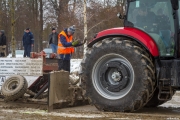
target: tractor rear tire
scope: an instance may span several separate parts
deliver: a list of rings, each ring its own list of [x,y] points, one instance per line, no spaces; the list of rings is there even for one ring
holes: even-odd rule
[[[90,103],[96,106],[96,108],[102,111],[126,112],[130,112],[135,111],[145,106],[148,101],[152,95],[155,88],[155,82],[156,82],[154,74],[155,74],[154,67],[151,57],[145,50],[139,47],[137,43],[129,40],[122,40],[122,38],[109,38],[94,44],[93,48],[89,48],[81,64],[82,76],[81,75],[82,83],[82,87],[86,93]]]
[[[28,85],[27,81],[26,80],[23,76],[18,75],[14,75],[10,77],[3,83],[2,88],[2,95],[4,96],[4,100],[7,101],[13,101],[18,99],[24,95],[27,89]]]

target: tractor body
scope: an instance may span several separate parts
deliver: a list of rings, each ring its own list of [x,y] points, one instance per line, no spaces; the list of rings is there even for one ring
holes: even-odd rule
[[[89,48],[87,53],[82,62],[82,82],[87,95],[91,101],[92,104],[96,106],[99,110],[108,111],[113,111],[130,112],[135,111],[143,107],[155,107],[162,104],[171,99],[177,90],[180,90],[180,56],[179,27],[180,29],[179,21],[180,15],[179,4],[180,0],[127,0],[126,9],[126,14],[123,16],[119,14],[119,18],[124,19],[124,27],[110,29],[99,32],[89,44]]]

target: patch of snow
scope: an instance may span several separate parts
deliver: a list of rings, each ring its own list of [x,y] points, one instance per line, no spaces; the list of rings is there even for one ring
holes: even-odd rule
[[[92,114],[84,115],[86,114],[81,114],[75,113],[77,114],[65,113],[49,113],[52,114],[54,116],[66,117],[75,118],[99,118],[106,117],[101,115],[96,114]]]
[[[165,103],[165,104],[159,106],[166,108],[179,108],[180,106],[176,105],[178,104],[169,103]]]
[[[167,120],[179,120],[179,118],[174,117],[171,117],[167,118]]]
[[[68,76],[74,79],[72,80],[76,80],[79,79],[79,75],[78,77],[76,74],[72,74]]]
[[[172,100],[169,101],[159,106],[162,106],[160,107],[171,108],[179,108],[180,106],[180,100],[179,102],[180,98],[179,94],[180,92],[175,92],[177,93],[173,96]]]
[[[80,66],[82,59],[72,59],[71,62],[71,73],[79,72],[80,70]]]
[[[111,118],[111,120],[129,120],[131,119],[127,117],[125,118]]]
[[[87,114],[73,113],[75,114],[71,113],[56,113],[58,112],[46,113],[48,112],[43,110],[39,110],[35,109],[37,110],[31,109],[19,110],[13,111],[15,110],[8,110],[4,109],[4,110],[1,109],[0,111],[8,113],[11,113],[15,112],[23,114],[38,114],[44,116],[56,116],[63,117],[67,118],[65,117],[76,118],[87,118],[85,119],[90,118],[101,118],[106,116],[95,114]]]
[[[4,112],[13,113],[14,111],[15,110],[10,110],[6,109],[2,110],[2,109],[0,110]]]

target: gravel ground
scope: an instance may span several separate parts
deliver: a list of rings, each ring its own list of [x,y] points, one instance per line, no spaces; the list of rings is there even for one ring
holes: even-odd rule
[[[33,104],[21,103],[17,102],[11,103],[0,102],[0,120],[41,120],[39,119],[46,120],[89,120],[93,119],[98,120],[143,120],[180,120],[180,93],[177,93],[173,98],[172,100],[156,108],[144,108],[136,112],[132,113],[109,112],[101,112],[97,110],[94,106],[89,106],[91,105],[77,107],[60,109],[57,109],[50,113],[47,112],[47,105],[43,104]]]

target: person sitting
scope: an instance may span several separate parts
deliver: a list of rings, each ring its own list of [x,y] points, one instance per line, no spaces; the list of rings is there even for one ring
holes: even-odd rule
[[[160,8],[159,10],[158,8],[157,15],[157,21],[158,29],[161,30],[170,30],[170,22],[169,18],[165,15],[164,14],[163,10]]]
[[[147,7],[143,4],[142,4],[138,11],[138,14],[136,18],[136,26],[142,28],[146,31],[152,31],[150,30],[154,28],[154,25],[156,25],[156,15],[152,12],[147,10]]]
[[[164,44],[166,49],[166,53],[172,54],[171,53],[173,52],[171,52],[174,48],[173,42],[174,42],[171,33],[172,35],[170,25],[170,21],[169,17],[167,17],[164,13],[162,8],[160,8],[159,10],[158,8],[157,15],[157,23],[159,34]]]

